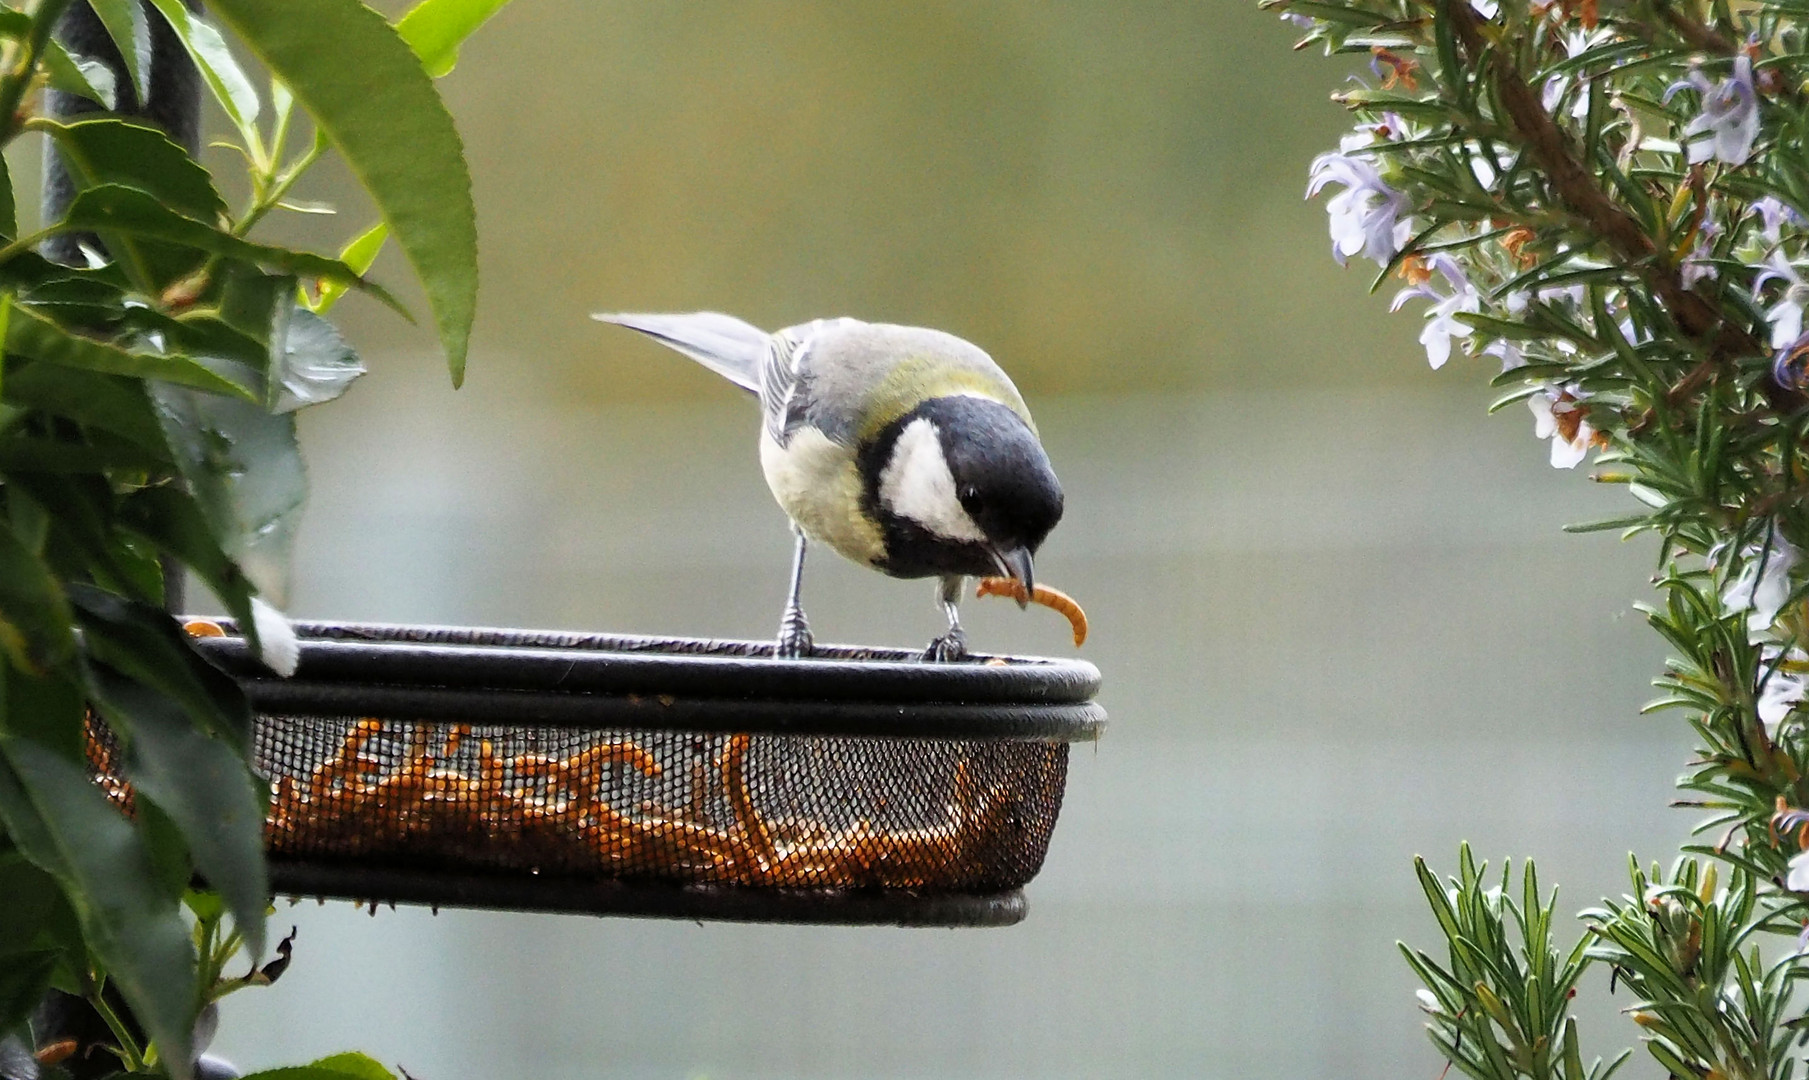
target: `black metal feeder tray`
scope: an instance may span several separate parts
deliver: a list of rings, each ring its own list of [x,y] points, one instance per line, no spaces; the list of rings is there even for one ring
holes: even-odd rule
[[[241,681],[255,709],[254,765],[272,783],[268,838],[274,891],[286,895],[524,910],[777,922],[918,925],[1009,925],[1024,917],[1023,885],[1040,869],[1063,796],[1070,741],[1097,739],[1104,723],[1097,669],[1083,661],[981,656],[955,664],[926,664],[904,651],[823,646],[810,660],[773,660],[770,643],[363,624],[297,623],[302,657],[292,679],[266,672],[229,621],[225,636],[197,638],[198,648]]]

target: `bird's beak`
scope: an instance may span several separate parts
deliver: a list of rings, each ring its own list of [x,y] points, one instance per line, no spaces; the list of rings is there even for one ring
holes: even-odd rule
[[[1030,551],[1023,547],[1002,550],[997,548],[991,549],[991,555],[1001,574],[1018,582],[1023,586],[1024,592],[1018,601],[1020,608],[1027,607],[1031,595],[1034,591],[1033,559]]]

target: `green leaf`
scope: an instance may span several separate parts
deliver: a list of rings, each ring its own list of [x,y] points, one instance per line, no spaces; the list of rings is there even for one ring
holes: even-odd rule
[[[197,995],[195,960],[189,935],[176,905],[162,896],[155,883],[152,862],[136,830],[89,780],[84,768],[25,738],[0,737],[0,818],[23,854],[57,879],[80,920],[85,939],[131,1007],[134,1016],[160,1048],[164,1066],[176,1080],[191,1080],[191,1038]]]
[[[365,280],[338,259],[247,241],[210,224],[173,211],[148,192],[120,185],[104,184],[80,192],[67,211],[58,231],[114,232],[118,234],[162,240],[259,267],[303,277],[342,281],[370,293],[404,315],[408,313],[387,291]]]
[[[352,1052],[333,1055],[307,1065],[278,1068],[248,1074],[240,1080],[396,1080],[395,1076],[373,1059],[361,1053]]]
[[[423,69],[435,79],[448,74],[457,63],[459,46],[467,37],[505,5],[509,0],[422,0],[396,24],[397,31],[419,57]]]
[[[375,262],[388,236],[388,225],[380,221],[346,244],[339,258],[360,275],[367,274]],[[318,299],[310,302],[304,297],[304,303],[318,314],[325,316],[346,292],[348,287],[338,282],[322,281]]]
[[[16,213],[13,188],[9,169],[4,158],[0,156],[0,236],[9,239],[17,236]]]
[[[34,408],[121,436],[134,444],[167,458],[168,453],[161,427],[142,382],[134,379],[86,371],[43,362],[29,362],[9,371],[0,398],[11,404]]]
[[[132,351],[85,336],[50,319],[30,305],[15,304],[6,329],[6,350],[61,366],[100,373],[154,379],[248,399],[255,397],[251,389],[223,376],[188,356]]]
[[[37,554],[21,543],[10,527],[0,521],[0,648],[16,668],[36,673],[58,665],[74,653],[75,643],[71,629],[71,613],[58,581]]]
[[[210,174],[157,128],[115,117],[102,117],[65,123],[41,119],[33,125],[51,136],[77,183],[83,188],[106,184],[119,184],[147,192],[178,213],[207,222],[216,221],[228,210],[225,201],[214,187]]]
[[[310,311],[299,308],[291,314],[276,369],[270,376],[271,409],[278,412],[287,412],[336,399],[366,370],[356,353],[333,324]]]
[[[194,723],[242,749],[250,745],[250,708],[237,682],[204,659],[194,648],[189,637],[166,611],[128,600],[89,585],[72,583],[67,588],[91,658],[178,701]]]
[[[46,949],[51,944],[46,940],[61,894],[54,879],[18,852],[9,850],[0,855],[0,895],[7,898],[6,917],[0,920],[0,958],[9,958]],[[5,1023],[0,1022],[0,1031],[11,1030]],[[0,964],[0,972],[5,970],[9,960]]]
[[[256,89],[240,67],[217,30],[187,8],[183,0],[150,0],[176,33],[227,116],[241,133],[256,136],[255,123],[261,107]]]
[[[290,554],[307,488],[292,414],[272,414],[260,406],[218,396],[198,394],[175,386],[154,386],[152,391],[171,451],[221,549],[240,566],[259,592],[279,608],[286,604]]]
[[[59,953],[45,950],[6,957],[0,968],[0,1032],[10,1032],[27,1019],[49,988],[51,976],[59,961]],[[9,898],[8,918],[12,917]]]
[[[103,25],[120,54],[136,92],[136,100],[142,104],[150,99],[150,76],[151,50],[148,21],[144,10],[137,0],[87,0],[90,6]]]
[[[90,667],[90,683],[97,704],[110,724],[127,737],[127,771],[140,795],[152,800],[179,829],[196,869],[226,901],[239,930],[245,935],[254,964],[263,955],[268,882],[263,845],[265,804],[242,753],[192,724],[182,704],[99,663]]]
[[[477,283],[477,233],[468,169],[454,124],[415,55],[380,15],[355,0],[215,0],[212,12],[236,31],[304,106],[373,198],[421,280],[432,308],[454,385],[461,384],[475,308]]]
[[[222,551],[202,510],[189,493],[167,484],[136,491],[122,502],[118,522],[123,529],[143,537],[196,572],[242,626],[250,626],[252,585],[239,566]]]
[[[73,58],[61,44],[53,39],[47,45],[41,60],[49,85],[55,89],[91,100],[110,111],[117,107],[117,88],[112,70],[98,60]]]
[[[0,697],[0,732],[31,740],[59,754],[72,763],[84,764],[87,745],[85,727],[88,709],[84,689],[65,671],[52,672],[41,676],[31,676],[16,669],[4,672],[4,695]]]

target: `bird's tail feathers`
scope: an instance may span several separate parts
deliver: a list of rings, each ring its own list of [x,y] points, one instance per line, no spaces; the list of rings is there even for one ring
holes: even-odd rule
[[[715,311],[682,314],[595,313],[593,319],[634,329],[687,356],[749,391],[759,394],[761,362],[770,341],[767,333],[737,318]]]

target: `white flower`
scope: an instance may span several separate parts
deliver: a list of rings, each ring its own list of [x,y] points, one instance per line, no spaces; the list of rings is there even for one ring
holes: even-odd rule
[[[1775,739],[1780,725],[1793,708],[1809,696],[1809,654],[1796,647],[1784,652],[1775,645],[1761,650],[1760,680],[1756,705],[1758,714],[1769,736]]]
[[[1793,892],[1809,892],[1809,850],[1794,856],[1789,860],[1785,885],[1786,889]],[[1802,945],[1799,940],[1799,952]]]
[[[1447,362],[1451,353],[1453,339],[1471,337],[1474,328],[1456,317],[1463,313],[1476,314],[1481,310],[1481,295],[1455,260],[1445,255],[1436,255],[1429,261],[1454,289],[1449,295],[1440,294],[1429,282],[1409,287],[1398,293],[1391,305],[1391,310],[1399,310],[1408,300],[1418,297],[1430,298],[1438,302],[1425,314],[1428,320],[1418,339],[1426,350],[1430,366],[1437,370]]]
[[[1346,189],[1326,202],[1334,257],[1342,266],[1350,256],[1361,254],[1384,266],[1390,262],[1411,234],[1411,220],[1404,216],[1409,208],[1407,197],[1384,182],[1372,164],[1347,152],[1321,154],[1312,162],[1307,197],[1312,198],[1329,184],[1340,184]]]
[[[1582,404],[1583,392],[1575,386],[1561,387],[1548,385],[1527,399],[1527,403],[1535,418],[1535,437],[1552,440],[1551,465],[1555,468],[1574,468],[1584,460],[1591,445],[1599,441],[1597,432],[1587,420],[1587,406]]]
[[[1498,11],[1497,0],[1471,0],[1471,7],[1485,19],[1494,19]]]
[[[1786,282],[1785,291],[1777,302],[1765,311],[1771,332],[1771,345],[1773,349],[1783,349],[1795,342],[1803,333],[1805,307],[1809,305],[1809,287],[1795,266],[1778,250],[1774,250],[1754,280],[1755,292],[1772,280]]]
[[[257,597],[252,597],[251,604],[254,626],[258,640],[262,662],[275,673],[284,677],[293,676],[299,659],[299,642],[293,629],[281,611]]]
[[[1724,588],[1720,601],[1730,613],[1747,612],[1749,640],[1758,640],[1773,627],[1792,590],[1791,571],[1801,561],[1801,554],[1789,541],[1777,533],[1775,527],[1770,530],[1766,543],[1750,545],[1742,550],[1742,563],[1739,575]]]
[[[1526,365],[1526,359],[1523,350],[1518,342],[1507,338],[1500,338],[1491,343],[1483,349],[1483,354],[1495,356],[1501,361],[1501,371],[1505,372]]]
[[[1691,86],[1701,94],[1701,111],[1684,129],[1683,140],[1687,146],[1689,163],[1697,164],[1714,158],[1731,165],[1743,165],[1748,159],[1760,130],[1760,117],[1750,57],[1742,53],[1735,57],[1733,75],[1719,83],[1712,83],[1700,70],[1692,71],[1686,80],[1672,85],[1666,92],[1666,101],[1680,89]]]
[[[1416,989],[1415,994],[1421,1008],[1428,1013],[1438,1014],[1442,1012],[1438,998],[1430,991],[1424,987]]]

